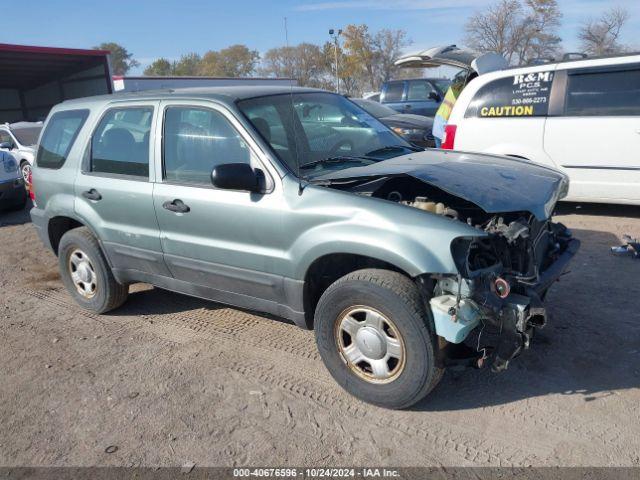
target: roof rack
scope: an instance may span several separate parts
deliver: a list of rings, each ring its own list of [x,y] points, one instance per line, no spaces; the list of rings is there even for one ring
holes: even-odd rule
[[[589,58],[587,54],[586,53],[578,52],[566,52],[562,57],[561,61],[580,60]]]

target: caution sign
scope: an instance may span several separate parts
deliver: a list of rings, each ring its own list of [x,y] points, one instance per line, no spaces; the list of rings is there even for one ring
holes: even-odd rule
[[[519,74],[499,79],[489,83],[481,88],[475,95],[466,112],[464,117],[496,118],[501,117],[530,117],[547,115],[548,105],[554,73],[549,71],[524,74]]]

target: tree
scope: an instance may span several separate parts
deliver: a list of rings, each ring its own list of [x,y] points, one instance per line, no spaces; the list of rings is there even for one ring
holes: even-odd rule
[[[168,60],[164,58],[159,58],[149,65],[145,69],[143,73],[147,76],[166,76],[174,74],[173,64]]]
[[[294,78],[298,81],[299,85],[318,88],[327,88],[330,84],[329,76],[330,72],[327,67],[323,51],[319,46],[308,43],[302,43],[296,46],[282,47],[272,48],[265,53],[261,73],[267,76],[284,77]]]
[[[406,32],[402,30],[394,30],[384,29],[372,35],[366,25],[349,25],[343,30],[345,56],[342,60],[351,74],[360,77],[361,89],[378,90],[383,82],[389,79],[397,70],[395,62],[400,56],[402,48],[410,43],[406,38]]]
[[[198,75],[199,70],[201,62],[201,57],[196,53],[189,53],[181,56],[179,60],[173,64],[173,74],[179,76],[194,76]]]
[[[198,72],[199,75],[211,76],[234,77],[244,77],[252,75],[255,71],[258,62],[260,58],[259,53],[254,50],[249,50],[248,46],[236,44],[218,51],[208,51],[203,57]]]
[[[519,0],[501,0],[487,8],[484,12],[478,12],[471,16],[465,26],[467,44],[482,53],[493,52],[500,54],[511,64],[525,64],[536,58],[553,57],[558,53],[561,39],[556,33],[560,25],[561,13],[557,4],[557,0],[527,0],[523,3]]]
[[[139,62],[133,59],[133,54],[127,51],[127,49],[120,45],[114,42],[107,43],[103,43],[93,49],[110,51],[110,60],[112,73],[116,75],[125,75],[131,68],[135,68],[139,66]]]
[[[603,13],[599,20],[590,20],[582,24],[579,30],[578,36],[581,42],[581,48],[585,53],[595,55],[603,55],[620,53],[626,50],[625,46],[619,43],[619,37],[622,29],[629,17],[628,11],[620,7],[613,7]]]

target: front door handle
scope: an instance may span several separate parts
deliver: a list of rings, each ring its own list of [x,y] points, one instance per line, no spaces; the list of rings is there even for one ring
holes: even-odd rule
[[[167,201],[163,203],[163,208],[176,213],[187,213],[190,211],[190,207],[183,202],[183,201],[179,199],[175,199],[171,201]]]
[[[95,189],[93,188],[89,190],[82,192],[82,196],[90,200],[97,201],[102,199],[102,198],[101,194]]]

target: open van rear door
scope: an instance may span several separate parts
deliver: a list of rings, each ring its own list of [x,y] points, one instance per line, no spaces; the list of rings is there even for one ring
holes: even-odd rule
[[[433,68],[443,66],[450,66],[468,70],[473,70],[479,74],[489,73],[490,72],[507,68],[508,64],[506,60],[501,55],[494,53],[479,54],[470,50],[459,48],[455,45],[435,47],[419,52],[406,55],[398,59],[395,63],[396,66],[404,68]]]

